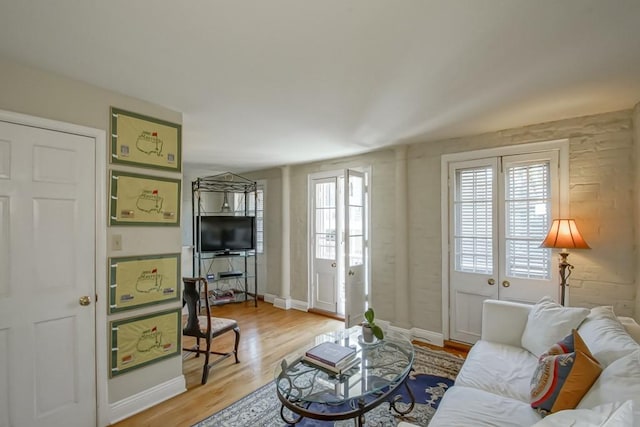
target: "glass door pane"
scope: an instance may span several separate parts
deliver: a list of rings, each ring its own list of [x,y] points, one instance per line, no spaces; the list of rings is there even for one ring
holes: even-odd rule
[[[316,249],[315,247],[316,258],[333,260],[337,258],[336,249],[337,245],[336,234],[336,219],[337,215],[336,196],[336,183],[335,182],[328,182],[316,183],[315,187],[316,191],[315,216],[315,239]]]

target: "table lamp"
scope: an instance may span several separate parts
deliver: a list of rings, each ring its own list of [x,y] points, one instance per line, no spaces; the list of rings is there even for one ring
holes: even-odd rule
[[[565,306],[565,289],[568,285],[567,280],[574,266],[567,262],[568,253],[566,249],[591,249],[578,230],[574,219],[554,219],[548,232],[540,247],[543,248],[552,248],[561,249],[560,256],[561,258],[559,267],[561,282],[561,304]]]

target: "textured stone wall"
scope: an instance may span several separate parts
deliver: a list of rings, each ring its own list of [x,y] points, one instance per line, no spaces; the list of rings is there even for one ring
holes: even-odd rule
[[[442,331],[441,207],[440,198],[441,187],[440,170],[441,155],[460,152],[566,138],[570,140],[570,216],[575,218],[592,250],[571,252],[570,261],[576,267],[571,277],[571,304],[578,306],[613,305],[617,314],[631,316],[635,305],[635,293],[634,190],[633,138],[632,133],[631,110],[533,125],[509,130],[430,143],[416,144],[410,147],[409,205],[410,237],[410,255],[411,315],[414,326],[433,331]]]
[[[410,304],[407,308],[410,315],[411,326],[442,333],[441,175],[441,156],[445,154],[567,138],[570,142],[570,215],[576,219],[585,238],[593,250],[571,252],[570,260],[576,267],[571,278],[571,304],[588,307],[605,304],[613,305],[619,315],[632,316],[636,305],[635,194],[635,173],[632,110],[622,111],[540,124],[479,135],[410,145],[408,152],[409,280]],[[393,321],[397,318],[395,303],[395,191],[395,153],[390,149],[346,158],[291,166],[291,298],[307,301],[308,277],[308,175],[317,172],[372,165],[371,197],[372,211],[371,256],[372,280],[371,301],[381,319]],[[277,238],[277,233],[269,231],[269,240]],[[268,187],[270,193],[275,187],[270,180]],[[266,178],[256,172],[254,179]]]

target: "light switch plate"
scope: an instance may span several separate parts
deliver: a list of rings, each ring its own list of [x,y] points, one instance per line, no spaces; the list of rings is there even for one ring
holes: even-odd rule
[[[114,234],[113,236],[112,234],[112,250],[115,251],[121,251],[122,249],[122,235],[118,234]]]

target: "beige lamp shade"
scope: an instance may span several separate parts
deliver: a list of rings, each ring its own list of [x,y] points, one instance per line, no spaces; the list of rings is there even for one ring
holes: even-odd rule
[[[554,219],[546,237],[540,246],[546,248],[579,249],[591,249],[578,230],[574,219]]]

